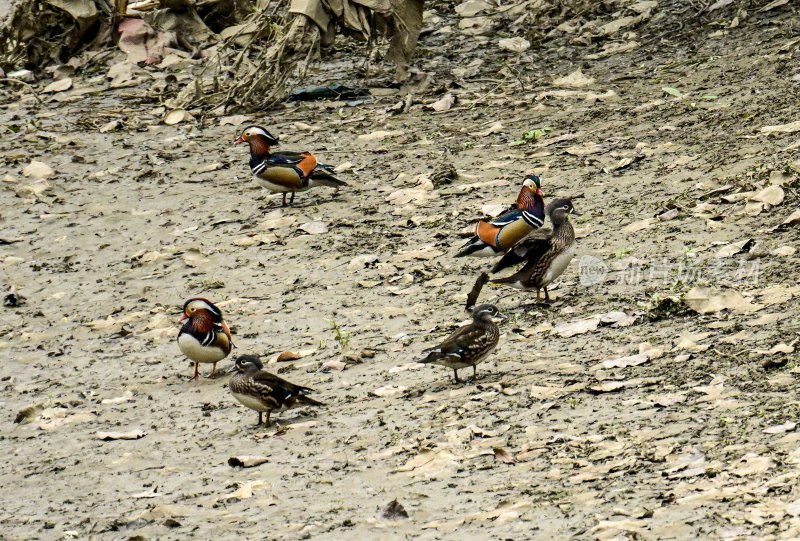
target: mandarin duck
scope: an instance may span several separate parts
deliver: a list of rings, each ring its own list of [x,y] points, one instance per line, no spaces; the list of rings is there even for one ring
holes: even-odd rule
[[[543,226],[545,214],[545,209],[539,176],[529,174],[525,179],[514,206],[489,222],[482,220],[477,223],[474,236],[461,247],[455,257],[472,256],[485,257],[503,253],[534,230]]]
[[[538,303],[543,288],[547,304],[550,300],[547,286],[565,271],[575,254],[575,235],[573,227],[568,218],[569,214],[581,215],[574,209],[571,199],[557,199],[548,205],[548,214],[553,225],[552,231],[547,236],[533,236],[520,241],[493,266],[491,274],[525,261],[525,264],[518,271],[507,277],[492,279],[485,273],[481,274],[468,297],[467,309],[476,302],[482,288],[486,283],[503,284],[525,291],[536,290]]]
[[[439,346],[422,351],[428,354],[420,363],[431,363],[441,365],[453,369],[455,383],[459,383],[458,369],[471,366],[473,370],[473,381],[477,374],[476,366],[488,356],[498,344],[500,333],[495,321],[507,319],[495,306],[488,304],[477,306],[472,312],[473,321],[468,325],[459,328],[442,342]]]
[[[216,376],[216,364],[223,359],[228,356],[233,346],[230,330],[223,319],[220,309],[208,300],[198,297],[187,300],[184,305],[181,321],[184,321],[177,339],[178,344],[183,354],[195,363],[193,381],[199,377],[199,363],[213,363],[211,377]]]
[[[263,364],[257,355],[243,355],[238,357],[232,370],[238,372],[229,380],[229,388],[234,398],[246,407],[258,412],[258,426],[262,424],[262,414],[266,412],[266,426],[270,425],[270,416],[272,411],[281,411],[305,405],[312,406],[323,406],[324,404],[307,396],[313,389],[293,384],[275,375],[263,370]]]
[[[279,144],[278,139],[271,135],[265,128],[253,125],[246,128],[236,140],[234,144],[248,143],[250,150],[250,167],[259,185],[273,192],[283,193],[282,205],[287,207],[286,198],[287,193],[291,193],[289,205],[293,203],[295,193],[304,191],[317,186],[326,186],[338,189],[347,184],[334,176],[332,166],[318,163],[314,155],[309,152],[301,152],[289,151],[271,152],[270,148]]]

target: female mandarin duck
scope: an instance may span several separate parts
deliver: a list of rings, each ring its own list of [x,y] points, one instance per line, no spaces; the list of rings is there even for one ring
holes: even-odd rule
[[[536,290],[538,303],[543,288],[546,304],[550,301],[547,287],[565,271],[575,254],[575,235],[573,227],[569,220],[569,214],[580,215],[574,208],[571,199],[555,199],[547,208],[550,219],[553,224],[553,230],[547,235],[531,236],[518,243],[499,260],[490,271],[496,273],[502,270],[524,262],[523,267],[510,276],[490,280],[486,272],[480,275],[467,299],[467,309],[475,304],[482,288],[486,283],[501,284],[525,291]]]
[[[262,127],[253,125],[246,128],[236,140],[234,144],[249,143],[251,157],[249,163],[252,172],[261,186],[275,192],[283,193],[282,205],[286,206],[286,193],[291,193],[289,204],[293,203],[295,193],[304,191],[317,186],[326,186],[338,189],[347,184],[336,178],[332,173],[332,166],[318,163],[314,155],[309,152],[299,152],[289,151],[271,152],[270,147],[278,145],[278,140]]]
[[[237,372],[229,382],[229,388],[234,398],[245,406],[258,412],[258,425],[262,425],[262,414],[266,412],[266,425],[269,426],[272,411],[282,411],[305,405],[318,407],[324,404],[306,395],[314,390],[294,384],[263,370],[263,365],[257,355],[242,355],[236,360],[233,370]]]
[[[462,246],[456,257],[471,256],[485,257],[504,253],[520,240],[536,229],[541,228],[544,222],[545,211],[542,191],[540,187],[540,178],[535,175],[529,175],[525,179],[517,198],[516,205],[496,218],[488,222],[482,220],[477,223],[476,227],[475,236]]]
[[[443,341],[439,346],[425,350],[427,357],[418,362],[426,364],[431,363],[454,369],[454,383],[459,383],[458,368],[473,367],[473,380],[477,377],[476,366],[488,356],[495,348],[499,341],[500,333],[495,321],[508,319],[494,305],[484,304],[475,308],[472,313],[473,321],[468,325],[459,328]]]
[[[184,305],[181,321],[185,321],[180,330],[177,341],[182,352],[196,364],[192,380],[199,378],[199,363],[213,363],[211,377],[216,376],[216,364],[229,355],[233,346],[230,330],[222,317],[222,313],[216,306],[206,299],[197,297],[187,300]]]

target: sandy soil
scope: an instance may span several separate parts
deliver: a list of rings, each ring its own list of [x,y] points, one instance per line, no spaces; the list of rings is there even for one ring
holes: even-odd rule
[[[422,42],[418,67],[441,76],[423,99],[440,99],[449,69],[485,57],[484,69],[448,89],[458,100],[450,111],[396,110],[401,94],[357,104],[307,102],[251,118],[279,133],[287,148],[309,148],[327,163],[354,165],[341,176],[352,186],[336,195],[324,188],[296,196],[296,208],[282,209],[250,179],[245,149],[229,145],[241,129],[209,116],[167,127],[157,101],[141,97],[169,72],[137,69],[128,88],[109,89],[103,70],[89,75],[68,92],[6,101],[0,114],[6,133],[0,145],[8,176],[2,181],[2,280],[25,300],[3,309],[0,324],[3,393],[0,537],[7,539],[302,539],[568,539],[774,539],[800,536],[797,365],[794,350],[800,328],[796,224],[779,227],[798,208],[796,135],[760,129],[797,121],[796,19],[788,12],[729,26],[671,27],[631,52],[589,61],[583,44],[532,50],[499,70],[494,40],[430,35]],[[545,194],[576,196],[579,255],[597,256],[609,271],[596,285],[581,283],[577,257],[553,291],[554,305],[538,308],[530,295],[489,287],[481,296],[511,315],[496,353],[479,368],[478,382],[452,386],[447,369],[411,364],[466,317],[462,302],[485,261],[451,257],[485,205],[511,202],[527,172],[541,173]],[[235,353],[260,353],[281,376],[314,389],[327,408],[276,415],[281,427],[253,429],[256,415],[231,399],[224,379],[189,382],[192,369],[175,345],[181,302],[196,294],[218,301],[234,333]],[[727,309],[698,315],[680,297],[705,286],[726,294]],[[550,83],[580,67],[594,82],[570,97]],[[442,163],[453,164],[460,178],[434,188],[427,180]],[[269,457],[260,467],[234,469],[227,460],[241,454]],[[21,173],[35,159],[55,171],[43,182]],[[783,200],[773,206],[753,199],[758,194],[770,186],[782,186]],[[384,518],[383,509],[396,498],[410,518]],[[538,140],[514,146],[525,131],[554,128]],[[142,438],[101,441],[102,432],[137,432]],[[303,352],[300,360],[276,363],[278,352]],[[38,403],[42,407],[15,425],[18,411]],[[98,129],[122,114],[122,125],[103,134]],[[681,209],[671,220],[652,219],[674,208]],[[356,63],[333,58],[351,75]],[[764,370],[764,360],[787,364]],[[323,63],[316,80],[333,69]]]

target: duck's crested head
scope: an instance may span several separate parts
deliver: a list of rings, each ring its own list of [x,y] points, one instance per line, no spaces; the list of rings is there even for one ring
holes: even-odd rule
[[[491,304],[482,304],[475,307],[472,312],[473,319],[485,323],[498,320],[501,321],[508,318],[502,314],[497,307]]]
[[[220,309],[207,299],[201,297],[189,298],[184,304],[182,320],[194,317],[195,316],[200,313],[208,313],[214,321],[222,321],[222,313]]]
[[[563,223],[568,219],[568,214],[581,215],[575,209],[570,199],[566,198],[562,198],[552,201],[548,206],[547,210],[553,224],[556,225]]]
[[[259,140],[265,143],[269,146],[275,146],[279,144],[278,139],[271,134],[266,128],[256,125],[252,125],[245,128],[239,137],[236,139],[235,144],[240,144],[246,142],[251,143]]]
[[[541,197],[544,195],[541,189],[541,181],[540,177],[534,174],[531,174],[526,176],[523,182],[523,188],[528,188],[537,195]]]
[[[234,367],[236,371],[245,373],[256,372],[263,369],[263,364],[258,355],[248,354],[243,354],[236,359]]]

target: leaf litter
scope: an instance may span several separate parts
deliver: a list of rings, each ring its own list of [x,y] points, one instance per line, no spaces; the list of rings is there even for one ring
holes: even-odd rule
[[[396,494],[425,527],[469,536],[491,532],[513,537],[520,524],[551,535],[549,508],[592,507],[592,517],[575,516],[575,527],[593,537],[697,537],[707,524],[729,524],[745,538],[764,525],[787,537],[798,506],[788,491],[798,459],[785,397],[791,392],[794,320],[799,294],[791,280],[798,210],[792,174],[779,184],[760,166],[785,170],[780,157],[797,133],[791,117],[765,116],[758,100],[781,105],[791,83],[759,77],[764,43],[778,51],[792,42],[738,12],[733,2],[709,11],[726,24],[724,39],[741,46],[705,65],[703,48],[687,67],[649,46],[654,16],[681,17],[664,3],[630,2],[611,10],[593,9],[554,22],[534,4],[479,5],[469,25],[442,33],[449,11],[430,5],[426,36],[468,46],[489,39],[459,64],[458,86],[443,83],[414,96],[410,109],[385,113],[387,105],[293,104],[275,118],[281,131],[292,134],[285,147],[339,152],[329,163],[350,164],[364,182],[340,194],[346,205],[303,193],[315,204],[269,216],[277,202],[252,189],[247,166],[219,155],[219,143],[258,117],[230,119],[186,108],[175,125],[162,122],[176,107],[145,101],[148,85],[165,81],[158,67],[103,68],[90,94],[78,69],[69,89],[41,95],[56,116],[32,109],[35,99],[22,93],[8,114],[7,166],[16,178],[33,159],[50,167],[43,185],[30,175],[16,183],[21,200],[8,208],[9,238],[22,238],[35,258],[15,252],[20,243],[4,244],[1,260],[18,284],[59,284],[43,293],[44,302],[8,308],[0,346],[11,354],[7,403],[12,413],[52,392],[93,395],[91,407],[61,407],[10,432],[7,442],[47,455],[63,448],[95,469],[93,445],[119,446],[139,480],[158,483],[121,493],[181,502],[144,511],[123,501],[86,506],[85,515],[181,519],[219,503],[247,536],[270,522],[268,510],[256,521],[243,507],[274,504],[270,486],[244,476],[210,489],[198,484],[196,472],[223,467],[227,475],[246,476],[280,466],[288,511],[303,516],[282,527],[313,536],[326,523],[334,536],[360,517],[330,521],[334,492],[362,478],[361,459],[386,452],[370,464],[369,476],[380,476],[389,496],[371,504],[376,511]],[[480,262],[450,259],[460,229],[470,230],[484,203],[510,203],[527,168],[542,172],[546,197],[584,190],[587,213],[575,221],[592,229],[578,241],[579,254],[632,247],[640,261],[701,262],[727,247],[723,263],[737,264],[749,238],[762,244],[759,281],[702,279],[678,283],[609,281],[583,288],[573,265],[562,275],[553,307],[516,309],[529,299],[517,293],[495,300],[527,333],[508,331],[496,353],[479,366],[476,384],[453,388],[413,361],[427,344],[427,333],[467,317],[453,301]],[[314,388],[328,406],[310,421],[251,435],[231,406],[224,381],[204,381],[182,393],[178,380],[186,363],[174,357],[175,307],[201,280],[224,280],[224,287],[202,294],[249,298],[225,309],[239,347],[256,345],[267,356],[314,347],[320,352],[306,365],[278,363],[283,377]],[[326,326],[315,320],[346,320],[360,349],[382,346],[373,363],[318,371],[337,356]],[[92,439],[98,428],[133,426],[148,405],[168,404],[169,420],[158,411],[145,441],[102,444]],[[445,157],[458,173],[446,184],[414,182],[414,163],[434,164]],[[554,76],[532,79],[519,67],[540,55],[548,74],[567,74],[581,65],[584,78],[549,89]],[[33,139],[23,119],[32,118],[43,131],[77,133],[61,116],[86,125],[72,143]],[[653,294],[672,298],[692,312],[664,310],[660,320],[638,320]],[[761,84],[753,99],[739,104],[724,87],[732,79],[747,92],[755,87],[738,76],[742,72]],[[272,461],[255,470],[231,471],[227,456],[266,456]],[[509,27],[509,38],[535,20],[537,30],[503,50],[492,32]],[[392,295],[380,284],[409,278],[419,286],[412,294]],[[557,44],[580,61],[573,66],[548,61],[547,48]],[[91,494],[81,480],[84,465],[71,465],[58,475],[72,475],[76,493]],[[310,221],[323,221],[331,230],[316,239],[297,230]],[[37,499],[65,512],[43,483],[31,485]],[[518,485],[522,470],[538,472],[533,497]],[[635,110],[641,131],[630,133],[618,109]],[[42,421],[60,423],[58,430],[24,442]],[[208,167],[190,195],[177,181]],[[440,80],[449,56],[434,54],[441,66],[419,64]],[[225,434],[227,454],[215,461],[216,440],[202,434]],[[463,476],[475,485],[468,497],[448,485]],[[622,487],[614,502],[604,499],[600,485],[611,482]],[[730,130],[693,119],[712,110]],[[73,251],[88,237],[98,249],[75,259]],[[384,387],[405,390],[377,401],[368,393]],[[95,152],[108,162],[100,166],[69,161],[72,154],[96,161]],[[182,489],[161,485],[165,464]],[[427,460],[409,471],[391,472],[419,455]],[[177,232],[167,243],[142,225]],[[26,475],[33,466],[10,454],[9,462]],[[788,361],[765,372],[757,364],[766,359]],[[137,454],[152,436],[160,440],[150,454]],[[164,459],[180,448],[184,469]],[[148,165],[153,179],[126,179]],[[582,62],[605,57],[602,74]],[[719,181],[706,189],[691,189],[702,177]],[[674,518],[689,509],[695,514],[691,525]],[[54,446],[49,438],[69,435],[70,444]],[[9,529],[29,532],[36,525],[11,523]],[[769,16],[789,11],[773,1]],[[755,493],[764,505],[739,502]],[[359,134],[397,133],[360,141]],[[208,237],[206,218],[220,235]],[[675,87],[682,99],[660,91]],[[721,43],[702,31],[704,43]],[[506,429],[494,431],[499,414]],[[183,85],[188,72],[174,71]],[[198,520],[198,536],[209,533]]]

